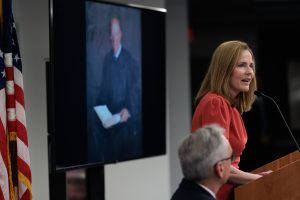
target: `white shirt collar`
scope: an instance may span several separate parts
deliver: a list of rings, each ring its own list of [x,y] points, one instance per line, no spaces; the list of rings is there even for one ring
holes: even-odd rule
[[[212,191],[207,187],[201,184],[199,184],[200,186],[208,192],[216,199],[216,196],[214,192]]]
[[[115,58],[117,59],[119,56],[121,52],[122,46],[121,44],[117,51],[114,55]]]

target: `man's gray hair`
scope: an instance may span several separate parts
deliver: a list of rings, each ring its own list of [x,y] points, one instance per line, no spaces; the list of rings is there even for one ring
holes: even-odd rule
[[[207,178],[212,174],[213,174],[214,166],[217,162],[227,156],[227,149],[229,144],[227,140],[224,135],[224,129],[216,124],[211,124],[198,129],[195,132],[191,133],[182,139],[178,149],[178,153],[182,171],[185,178],[192,181],[200,181]]]

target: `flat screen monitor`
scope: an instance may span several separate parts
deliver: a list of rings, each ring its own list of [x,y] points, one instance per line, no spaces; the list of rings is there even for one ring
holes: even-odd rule
[[[81,0],[51,0],[50,5],[50,60],[47,72],[48,98],[48,113],[49,147],[51,169],[57,171],[83,167],[88,167],[137,159],[166,154],[166,107],[165,16],[166,11],[162,9],[152,8],[101,1]]]

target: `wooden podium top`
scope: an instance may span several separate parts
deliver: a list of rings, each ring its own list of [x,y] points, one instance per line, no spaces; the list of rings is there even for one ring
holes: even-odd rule
[[[252,173],[258,173],[270,170],[274,171],[278,170],[283,167],[300,159],[300,152],[297,150],[276,160],[273,161],[254,170],[253,169]]]
[[[257,173],[270,170],[274,170],[270,174],[256,180],[248,183],[244,185],[238,186],[234,191],[235,196],[235,200],[266,200],[270,199],[283,200],[296,200],[300,199],[300,153],[297,149],[297,151],[291,153],[261,167],[251,172]]]

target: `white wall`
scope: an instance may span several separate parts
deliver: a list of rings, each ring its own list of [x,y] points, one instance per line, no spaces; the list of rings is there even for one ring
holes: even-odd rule
[[[116,164],[108,165],[105,168],[105,193],[106,200],[117,200],[121,199],[130,200],[146,200],[150,199],[163,200],[169,199],[176,187],[181,177],[176,151],[178,140],[190,130],[190,97],[188,57],[186,1],[178,0],[119,0],[120,3],[131,3],[155,7],[167,8],[167,106],[167,130],[168,136],[167,151],[166,155]],[[13,10],[15,19],[17,26],[21,53],[23,64],[23,71],[25,94],[25,100],[27,123],[27,127],[30,150],[33,183],[32,183],[34,199],[49,200],[47,136],[45,65],[45,59],[49,57],[49,35],[48,0],[15,0],[13,3]]]
[[[167,95],[169,112],[168,110],[169,126],[169,131],[168,129],[169,138],[168,142],[169,146],[169,161],[170,165],[169,172],[171,174],[170,179],[171,195],[177,187],[182,176],[177,155],[177,146],[179,141],[184,135],[189,133],[191,128],[191,97],[189,66],[189,54],[188,39],[187,10],[187,1],[183,0],[167,0],[166,5],[168,10],[167,17],[167,75],[168,81],[167,86],[168,90]]]

